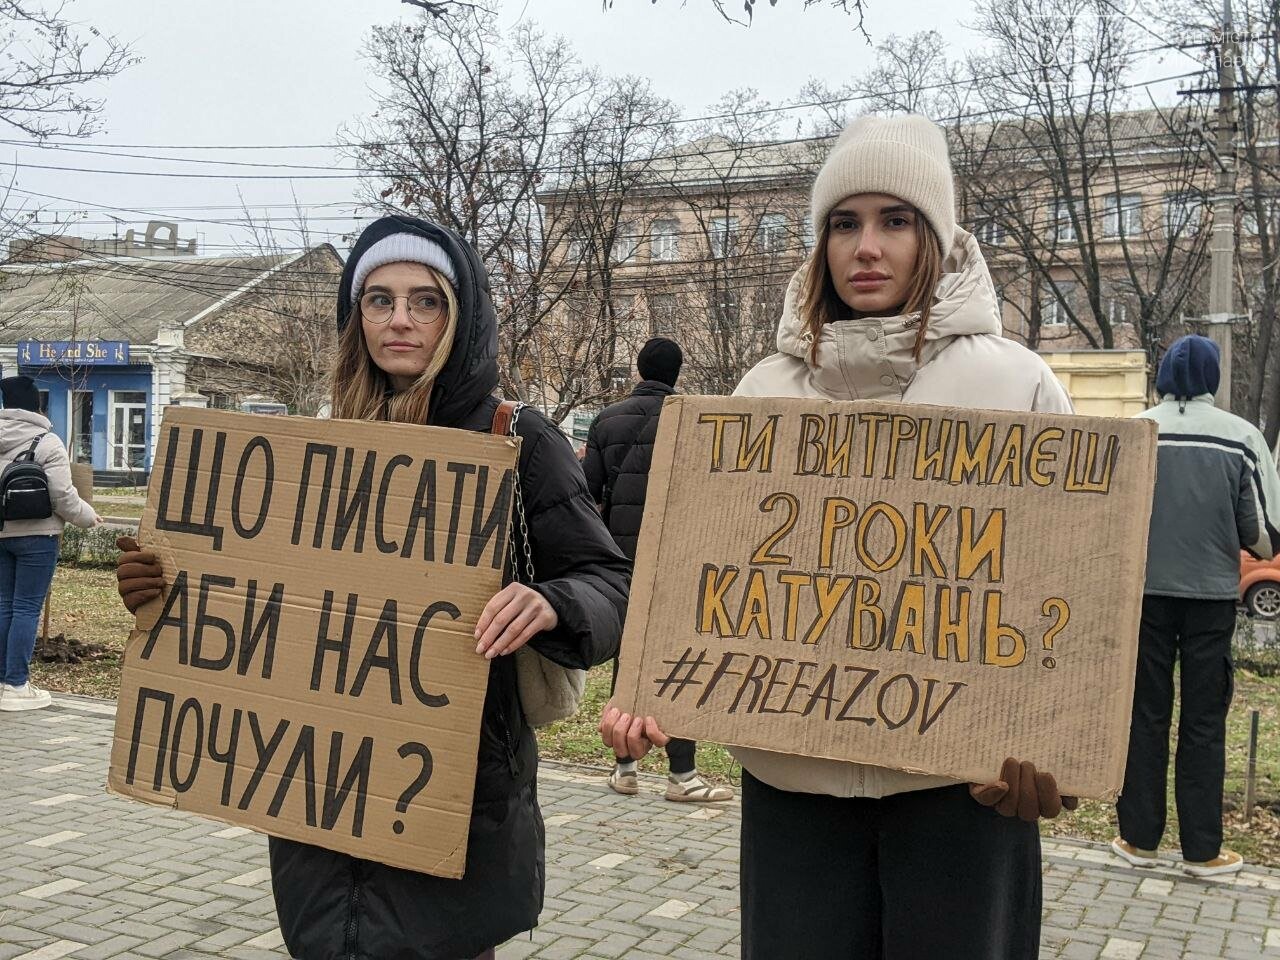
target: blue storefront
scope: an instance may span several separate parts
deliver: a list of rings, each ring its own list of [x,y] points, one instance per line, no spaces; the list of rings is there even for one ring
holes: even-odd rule
[[[55,432],[67,446],[73,462],[90,464],[104,481],[139,482],[148,472],[151,448],[153,372],[150,363],[140,363],[125,341],[19,341],[15,358],[19,372],[32,377],[41,393],[42,404]]]

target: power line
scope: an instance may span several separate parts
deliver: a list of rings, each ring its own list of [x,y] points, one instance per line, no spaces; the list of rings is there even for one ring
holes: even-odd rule
[[[729,112],[669,120],[613,126],[592,126],[591,131],[596,137],[604,133],[656,127],[674,126],[791,112],[797,110],[839,106],[901,94],[925,92],[960,86],[966,86],[1002,79],[1021,78],[1034,71],[1007,70],[908,88],[892,89]],[[49,140],[38,142],[0,138],[0,144],[87,153],[102,150],[171,150],[180,151],[201,150],[214,151],[349,149],[365,146],[411,146],[421,140],[381,140],[362,143],[334,142],[303,144],[247,144],[237,145],[215,144],[120,144],[87,142],[80,140],[65,144]],[[1130,51],[1131,56],[1174,50],[1184,52],[1179,44],[1165,41],[1157,45]],[[579,128],[546,131],[546,136],[574,136],[583,133]],[[1089,65],[1090,59],[1082,59],[1057,65],[1062,68]],[[455,140],[455,146],[470,145],[493,138]],[[288,167],[288,164],[239,164],[266,167]],[[180,158],[149,157],[153,159],[176,161]],[[208,161],[230,165],[229,161]],[[508,137],[513,140],[534,138]]]

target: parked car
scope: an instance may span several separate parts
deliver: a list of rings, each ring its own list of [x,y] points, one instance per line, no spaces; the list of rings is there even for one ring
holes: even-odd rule
[[[1240,589],[1241,601],[1249,615],[1256,618],[1270,620],[1280,618],[1280,558],[1269,560],[1259,560],[1242,551]]]

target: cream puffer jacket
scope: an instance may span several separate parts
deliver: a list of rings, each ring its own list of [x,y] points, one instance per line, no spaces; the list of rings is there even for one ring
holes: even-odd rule
[[[759,362],[741,381],[734,395],[841,400],[868,399],[1014,411],[1073,413],[1068,395],[1046,363],[1032,351],[1003,337],[994,286],[975,237],[958,228],[931,313],[920,361],[912,357],[919,314],[849,320],[827,325],[819,335],[815,359],[811,360],[812,339],[797,311],[803,266],[788,284],[777,340],[779,352]],[[752,775],[778,789],[846,797],[876,797],[948,785],[955,781],[866,765],[734,746],[732,753]]]

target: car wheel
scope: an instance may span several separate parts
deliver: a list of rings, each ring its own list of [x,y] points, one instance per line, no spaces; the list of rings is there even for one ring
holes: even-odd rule
[[[1264,581],[1251,586],[1245,594],[1245,605],[1250,615],[1260,619],[1273,620],[1280,617],[1280,583],[1269,581]]]

